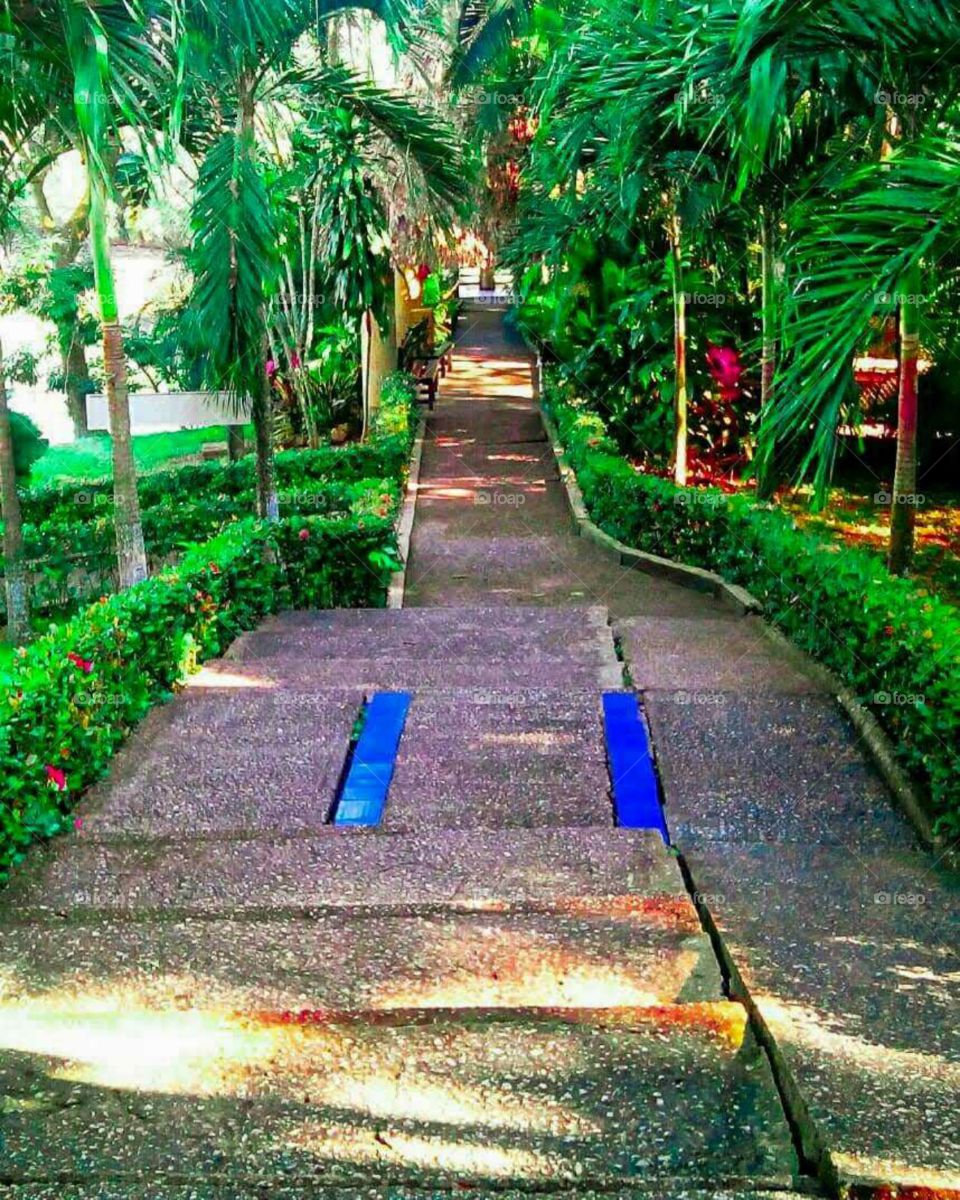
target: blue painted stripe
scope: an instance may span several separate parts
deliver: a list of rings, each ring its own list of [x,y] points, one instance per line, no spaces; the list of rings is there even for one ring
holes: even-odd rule
[[[367,705],[365,719],[333,818],[333,823],[338,826],[377,826],[382,819],[393,774],[398,750],[412,696],[405,692],[381,692],[375,694]]]
[[[660,799],[658,781],[653,761],[648,730],[636,697],[633,693],[609,692],[603,694],[604,729],[617,824],[624,828],[658,830],[668,845],[670,838]]]

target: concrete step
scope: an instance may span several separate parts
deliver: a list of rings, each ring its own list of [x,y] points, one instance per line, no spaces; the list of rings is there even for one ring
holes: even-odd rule
[[[960,1192],[960,1156],[955,1103],[960,1085],[960,1034],[955,1017],[960,1005],[960,976],[956,969],[956,949],[960,942],[960,878],[933,867],[928,856],[900,850],[865,857],[847,849],[818,845],[701,845],[688,858],[696,888],[707,895],[729,951],[776,1041],[778,1055],[799,1090],[809,1115],[808,1136],[815,1132],[836,1172],[841,1189],[859,1195],[907,1195],[916,1187],[944,1197]]]
[[[192,686],[185,695],[150,715],[135,738],[117,756],[107,777],[87,793],[80,811],[85,837],[134,837],[201,836],[228,833],[259,833],[290,834],[322,828],[330,811],[362,699],[362,692],[329,691],[318,704],[313,697],[279,696],[269,691],[214,696]]]
[[[501,661],[479,662],[475,659],[447,662],[439,648],[434,659],[389,662],[381,658],[306,659],[292,651],[265,658],[257,654],[255,645],[236,645],[231,653],[236,655],[206,665],[198,677],[201,684],[208,687],[245,685],[252,687],[288,689],[292,692],[331,688],[350,688],[392,690],[474,686],[485,689],[505,689],[528,687],[567,689],[612,688],[622,686],[622,674],[619,664],[578,664],[560,656],[553,658],[541,655],[524,662]]]
[[[676,862],[656,833],[611,829],[562,829],[512,830],[507,838],[501,830],[423,830],[415,839],[372,831],[347,831],[330,826],[317,836],[117,845],[76,836],[53,845],[47,860],[16,872],[0,901],[0,913],[8,922],[58,913],[155,914],[171,920],[177,913],[232,915],[387,907],[405,912],[425,905],[499,910],[520,904],[569,905],[574,912],[593,904],[630,914],[635,906],[670,911],[689,902]]]
[[[811,670],[811,665],[801,651],[767,637],[760,618],[732,616],[708,620],[676,618],[638,617],[617,620],[616,631],[621,638],[634,685],[639,688],[669,691],[803,694],[827,690]]]
[[[743,843],[763,842],[843,845],[860,853],[914,844],[914,837],[893,806],[887,789],[857,741],[856,734],[830,697],[761,695],[741,696],[723,692],[674,694],[649,691],[645,698],[664,794],[666,815],[675,843],[682,849],[706,842]]]
[[[146,1184],[102,1181],[93,1184],[33,1183],[5,1188],[1,1194],[7,1200],[263,1200],[263,1188],[255,1184],[232,1183],[226,1187],[215,1183],[165,1184]],[[551,1190],[550,1195],[556,1200],[803,1200],[811,1194],[781,1190],[771,1191],[748,1184],[733,1184],[718,1190],[693,1186],[683,1179],[667,1179],[641,1189],[621,1188],[599,1192],[591,1188]],[[325,1186],[314,1183],[288,1186],[274,1183],[270,1185],[270,1200],[371,1200],[371,1191],[364,1186],[353,1187]],[[397,1188],[390,1188],[388,1200],[436,1200],[436,1192]],[[530,1191],[497,1188],[496,1200],[529,1200]]]
[[[709,942],[689,901],[657,913],[573,913],[562,908],[512,912],[331,913],[289,918],[133,921],[93,917],[80,924],[48,921],[15,925],[4,932],[4,990],[0,1002],[0,1022],[21,1020],[24,1012],[60,1010],[64,1018],[96,1000],[99,1015],[121,1017],[132,1009],[147,1013],[195,1011],[233,1013],[325,1011],[382,1012],[429,1008],[587,1008],[713,1002],[723,999],[721,976]]]
[[[612,634],[607,627],[588,627],[575,633],[551,629],[533,630],[497,628],[459,630],[455,626],[445,633],[429,628],[395,628],[378,632],[360,628],[334,632],[313,628],[259,631],[244,634],[233,643],[223,661],[250,662],[257,660],[284,661],[292,657],[315,663],[358,657],[364,659],[381,657],[391,662],[421,662],[434,656],[441,656],[447,664],[474,662],[480,664],[508,662],[532,667],[541,663],[548,667],[557,667],[565,658],[574,666],[594,665],[609,666],[618,663]]]
[[[790,1179],[796,1164],[766,1062],[746,1029],[740,1005],[720,1003],[630,1011],[615,1015],[509,1013],[412,1015],[406,1023],[343,1022],[300,1025],[283,1016],[205,1012],[128,1013],[114,1020],[89,1011],[66,1023],[61,1012],[26,1012],[14,1028],[5,1027],[6,1052],[0,1058],[0,1087],[5,1097],[4,1180],[73,1177],[79,1168],[96,1177],[232,1179],[372,1187],[398,1184],[438,1189],[592,1180],[604,1185],[680,1177],[701,1183],[718,1178]],[[30,1059],[60,1065],[44,1079],[41,1099]]]
[[[513,630],[519,634],[527,633],[532,640],[545,632],[568,636],[588,627],[592,630],[607,628],[607,612],[605,606],[586,602],[558,608],[526,607],[519,606],[509,609],[488,604],[439,608],[309,610],[285,612],[267,618],[259,628],[263,631],[310,629],[329,633],[350,632],[359,629],[377,636],[389,636],[394,632],[406,633],[411,630],[428,630],[439,636],[447,636],[452,632],[502,630]]]
[[[607,764],[598,745],[596,758],[568,757],[564,753],[525,755],[520,752],[494,757],[482,753],[433,758],[402,750],[396,765],[383,824],[388,832],[406,832],[437,828],[475,829],[561,827],[612,827],[614,823]]]

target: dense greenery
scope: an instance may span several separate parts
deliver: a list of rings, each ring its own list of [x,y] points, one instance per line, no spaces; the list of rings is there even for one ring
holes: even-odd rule
[[[357,484],[371,504],[353,506],[348,514],[334,517],[292,514],[271,525],[237,515],[237,504],[231,504],[221,533],[189,550],[178,564],[133,587],[105,598],[17,654],[0,677],[5,706],[0,723],[0,766],[6,785],[0,808],[0,877],[20,858],[29,842],[55,834],[69,824],[69,812],[79,793],[103,773],[117,746],[152,705],[169,697],[187,672],[201,661],[221,652],[240,631],[254,627],[265,614],[289,607],[382,606],[391,572],[398,566],[393,519],[395,504],[413,434],[413,393],[407,378],[398,375],[389,380],[374,424],[372,446],[351,451],[320,453],[313,464],[341,462],[343,475],[380,451],[379,466],[390,466],[390,478],[371,496],[367,484]],[[344,481],[303,474],[313,495],[352,486]],[[244,463],[221,471],[242,475]]]
[[[760,494],[769,498],[785,479],[808,475],[822,503],[839,452],[859,456],[857,442],[839,431],[862,420],[853,367],[857,354],[899,359],[896,473],[886,466],[878,492],[892,492],[890,566],[897,574],[908,570],[919,493],[917,422],[925,359],[951,360],[957,331],[957,239],[960,211],[957,105],[960,101],[960,26],[952,6],[899,0],[802,3],[718,0],[695,4],[555,0],[535,6],[530,28],[496,67],[521,100],[512,153],[520,165],[514,236],[508,252],[520,285],[519,324],[605,417],[623,450],[677,480],[755,476]],[[958,439],[955,408],[939,431]],[[932,468],[950,447],[942,440],[927,456]]]
[[[774,506],[712,488],[679,488],[670,481],[640,472],[623,457],[605,422],[568,385],[553,383],[545,397],[594,522],[612,536],[648,552],[713,570],[750,591],[762,603],[765,615],[803,649],[834,671],[860,700],[872,710],[893,738],[905,767],[925,787],[943,828],[960,831],[960,780],[956,772],[955,738],[960,722],[960,620],[955,609],[909,581],[891,577],[876,558],[798,528],[792,519]]]

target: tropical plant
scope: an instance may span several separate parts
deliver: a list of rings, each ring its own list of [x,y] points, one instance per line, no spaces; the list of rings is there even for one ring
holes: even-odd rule
[[[321,38],[315,38],[310,52],[299,53],[303,37],[321,21],[348,8],[367,7],[399,30],[408,12],[405,4],[376,0],[364,5],[283,0],[266,6],[257,0],[181,0],[181,59],[187,66],[184,93],[191,98],[190,110],[206,117],[202,128],[187,131],[202,154],[193,213],[194,314],[210,344],[208,383],[242,401],[249,397],[256,431],[259,472],[258,509],[262,516],[275,517],[277,510],[272,461],[272,394],[267,371],[271,303],[278,293],[281,271],[279,198],[270,193],[267,155],[283,140],[297,153],[307,143],[292,136],[297,124],[342,109],[357,114],[417,167],[431,195],[449,202],[463,195],[458,148],[451,132],[428,112],[363,80],[345,68],[324,62]],[[360,254],[365,263],[374,235],[356,190],[358,179],[352,169],[329,175],[322,160],[317,163],[316,187],[331,184],[330,193],[318,192],[317,203],[329,206],[325,238],[339,238],[337,298],[344,305],[357,296],[353,255]],[[305,280],[314,266],[308,260],[302,273]],[[363,283],[359,295],[366,296],[370,289]]]
[[[5,31],[17,49],[17,78],[12,82],[17,96],[31,95],[29,113],[19,100],[13,104],[13,120],[19,120],[24,137],[39,127],[43,107],[37,108],[38,98],[61,111],[65,95],[72,98],[70,135],[83,157],[89,184],[89,230],[114,457],[115,525],[119,577],[124,587],[145,578],[147,568],[137,497],[127,389],[126,367],[110,247],[108,212],[121,124],[149,136],[157,122],[157,98],[165,91],[168,63],[165,53],[168,7],[153,0],[113,0],[107,4],[88,0],[41,0],[37,4],[12,1],[4,9]]]

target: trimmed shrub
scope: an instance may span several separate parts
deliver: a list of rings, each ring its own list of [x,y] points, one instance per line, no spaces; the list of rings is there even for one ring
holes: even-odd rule
[[[214,539],[188,549],[179,562],[137,586],[103,598],[69,622],[19,652],[0,678],[0,765],[5,784],[0,803],[0,880],[34,841],[53,836],[71,824],[70,812],[81,792],[104,774],[117,747],[154,704],[165,701],[198,663],[222,653],[240,632],[255,627],[267,614],[287,608],[382,607],[391,575],[399,567],[393,516],[413,436],[414,393],[406,380],[393,376],[385,389],[383,405],[373,424],[373,444],[360,448],[369,462],[392,466],[384,479],[364,480],[351,489],[342,478],[330,487],[350,500],[350,516],[336,517],[294,514],[271,526],[251,518],[231,521]]]
[[[749,590],[763,605],[766,617],[809,654],[831,669],[876,717],[894,741],[901,762],[927,794],[940,832],[960,832],[960,773],[956,741],[960,720],[960,613],[910,580],[890,576],[877,558],[798,527],[788,514],[745,495],[730,495],[716,489],[679,488],[665,479],[640,473],[618,453],[602,419],[552,382],[545,397],[593,520],[608,534],[639,549],[714,571]]]

